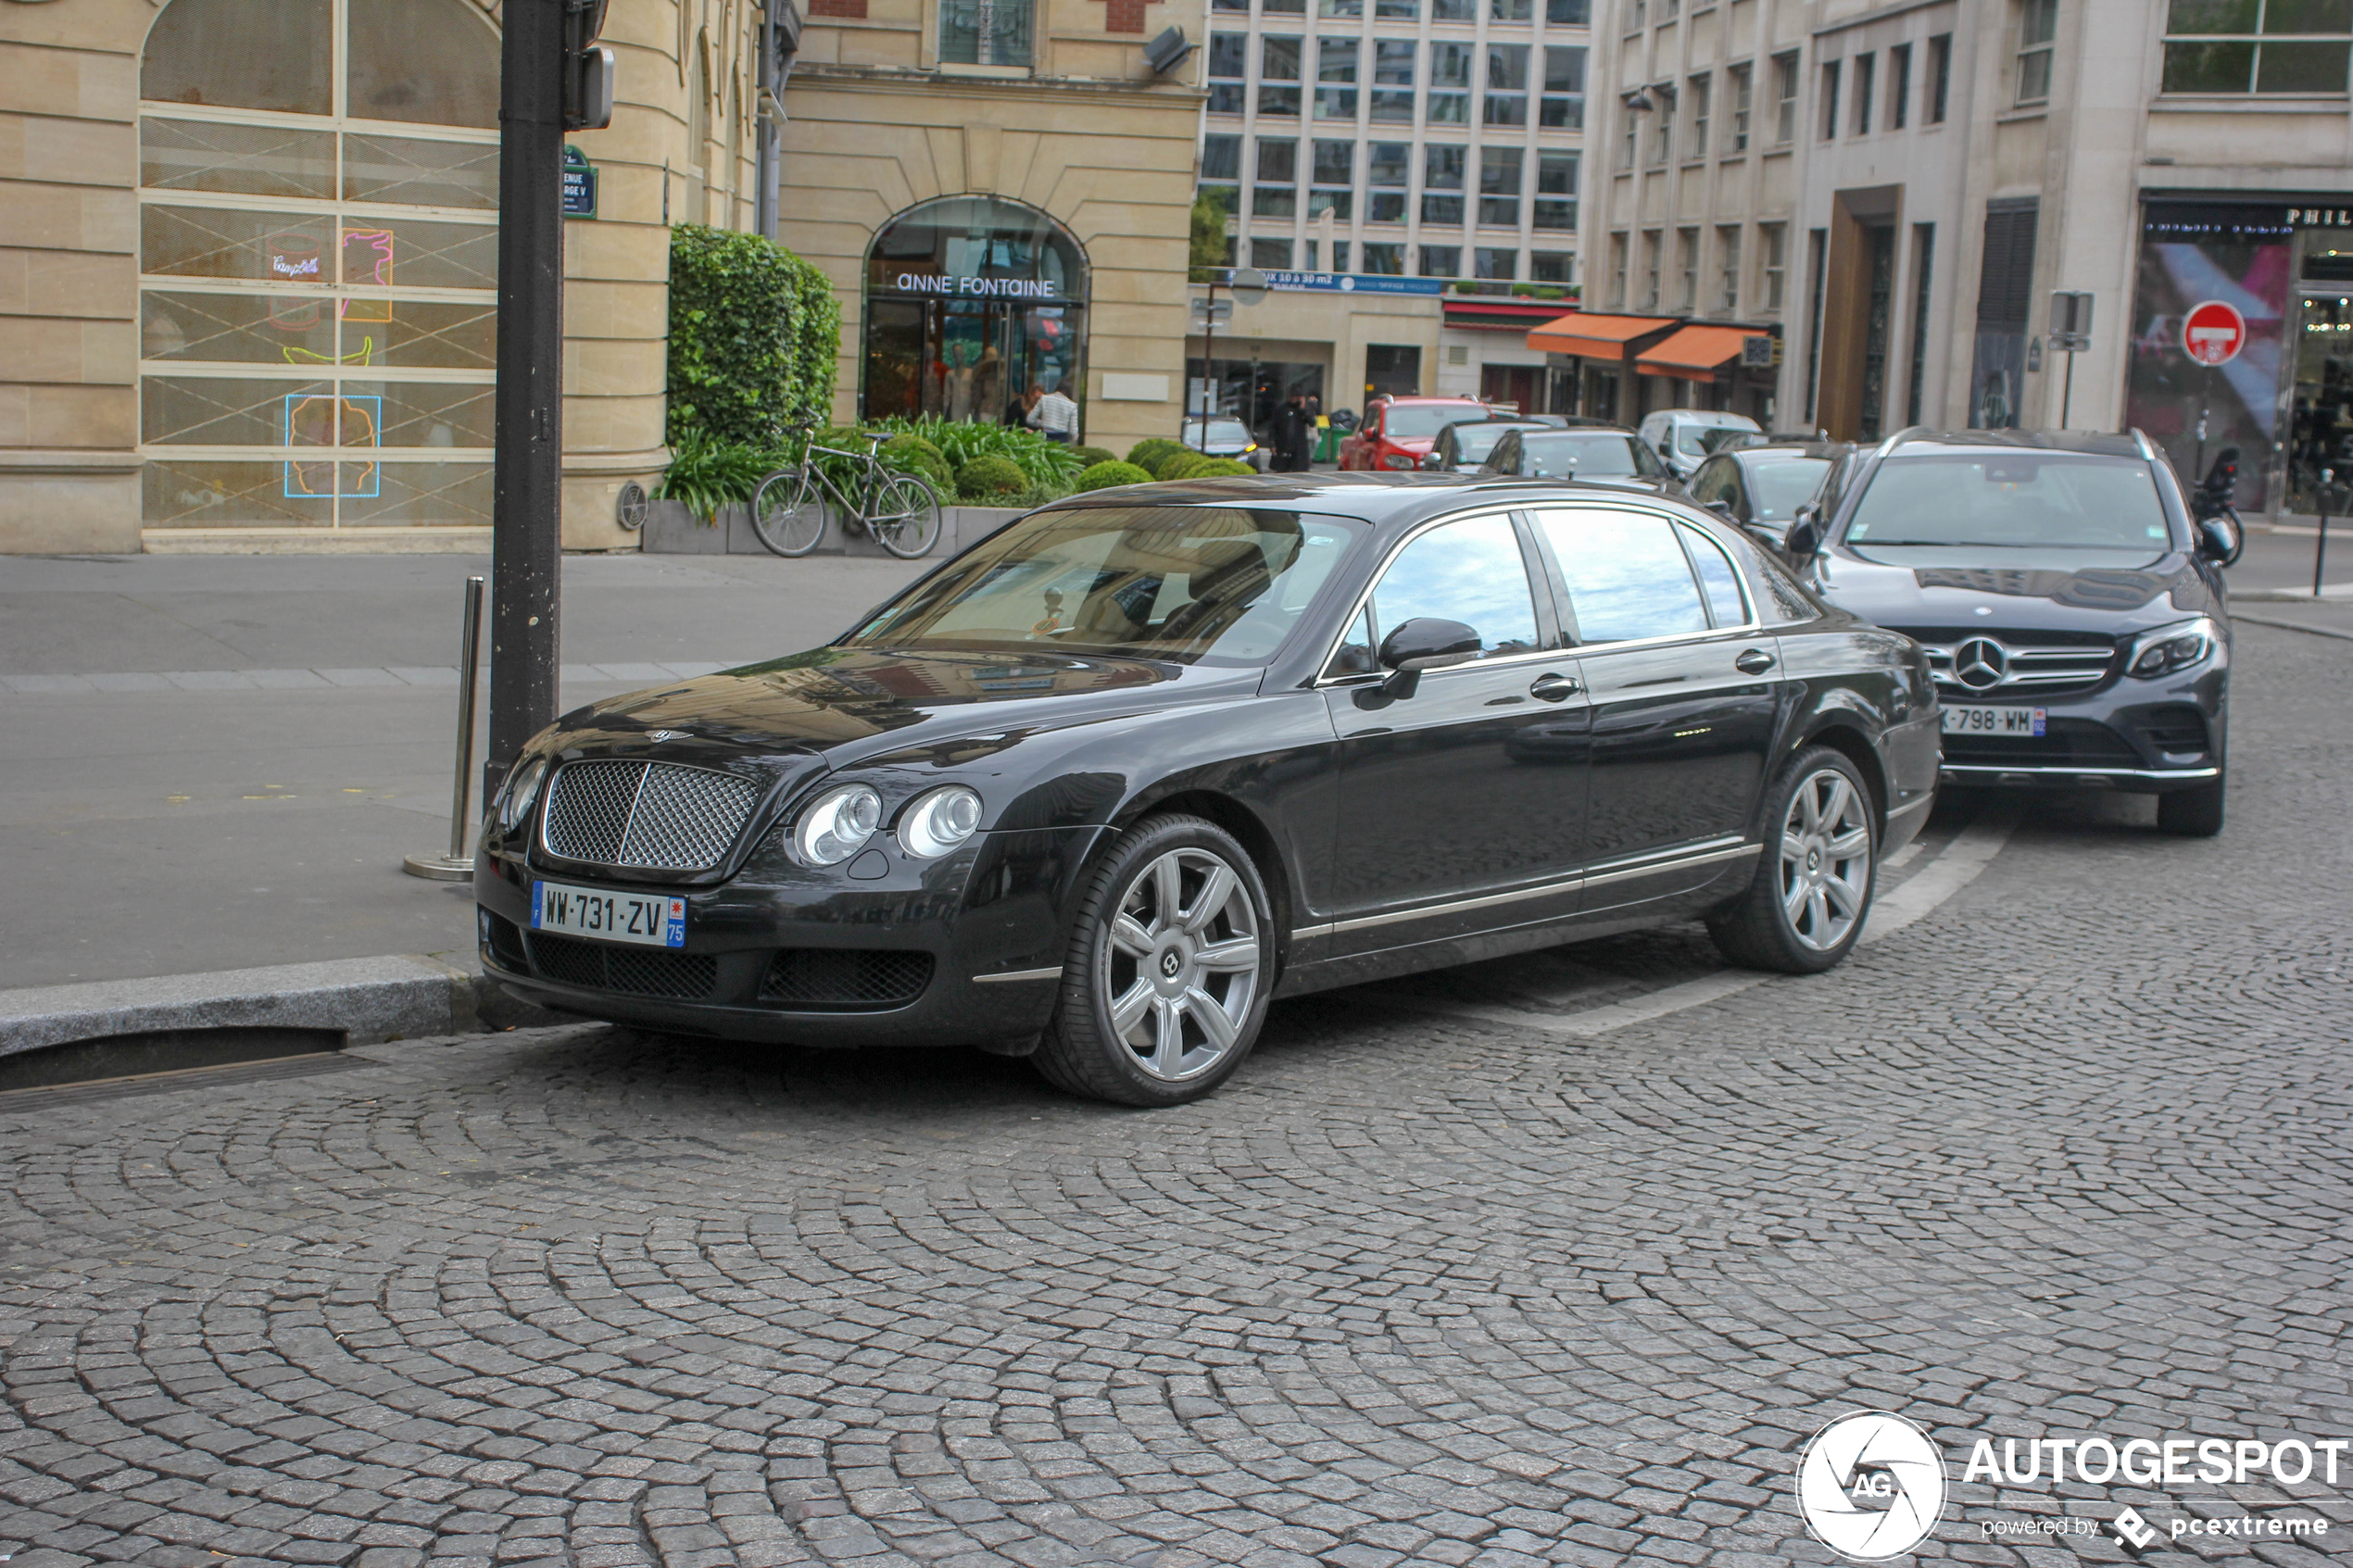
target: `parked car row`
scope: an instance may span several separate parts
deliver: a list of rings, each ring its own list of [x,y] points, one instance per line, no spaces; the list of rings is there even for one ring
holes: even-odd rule
[[[1638,432],[1455,418],[1398,399],[1366,417],[1379,460],[1415,442],[1455,458],[1502,423],[1477,473],[1388,470],[1206,480],[1094,491],[1033,511],[939,565],[826,646],[585,707],[534,740],[491,804],[476,866],[483,963],[503,986],[537,1004],[661,1030],[819,1046],[970,1044],[1024,1058],[1068,1091],[1132,1105],[1174,1105],[1214,1090],[1248,1054],[1272,999],[1667,922],[1701,918],[1733,963],[1802,973],[1839,963],[1866,924],[1880,864],[1918,833],[1943,784],[2025,784],[2158,790],[2163,826],[2209,834],[2221,825],[2229,633],[2218,573],[2221,524],[2196,525],[2171,470],[2142,438],[1908,433],[1864,450],[1812,442],[1724,446],[1692,465],[1691,496]]]

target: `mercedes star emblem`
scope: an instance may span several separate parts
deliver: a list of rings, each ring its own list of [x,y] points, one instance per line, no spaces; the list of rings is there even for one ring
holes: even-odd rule
[[[2003,683],[2007,674],[2007,653],[2000,644],[1989,638],[1975,638],[1963,643],[1954,653],[1954,669],[1957,679],[1973,690],[1988,690]]]

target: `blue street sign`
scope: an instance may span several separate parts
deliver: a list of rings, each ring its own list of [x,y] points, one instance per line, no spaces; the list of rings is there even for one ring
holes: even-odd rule
[[[564,162],[561,173],[561,214],[566,218],[595,219],[598,215],[598,171],[576,147],[567,144],[564,149]]]

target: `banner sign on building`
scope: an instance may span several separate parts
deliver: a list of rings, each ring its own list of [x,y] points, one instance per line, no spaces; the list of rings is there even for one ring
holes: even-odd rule
[[[1265,272],[1269,289],[1431,296],[1442,295],[1447,280],[1436,278],[1413,278],[1399,276],[1268,270]]]

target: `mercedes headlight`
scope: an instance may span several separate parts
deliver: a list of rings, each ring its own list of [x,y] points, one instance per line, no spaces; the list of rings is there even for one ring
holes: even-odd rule
[[[970,838],[979,826],[983,809],[980,796],[963,785],[948,785],[929,792],[913,802],[902,815],[897,831],[901,848],[912,858],[930,859],[945,855]]]
[[[2196,667],[2213,657],[2221,643],[2220,628],[2211,619],[2203,617],[2145,633],[2133,643],[2127,662],[2127,673],[2139,678],[2161,677]]]
[[[865,784],[848,784],[825,791],[801,812],[792,838],[793,853],[802,864],[814,868],[831,867],[849,859],[868,841],[881,822],[882,803],[877,792]]]
[[[539,756],[524,758],[510,772],[502,789],[497,809],[497,822],[502,831],[510,832],[522,823],[529,815],[548,768],[548,758]]]

